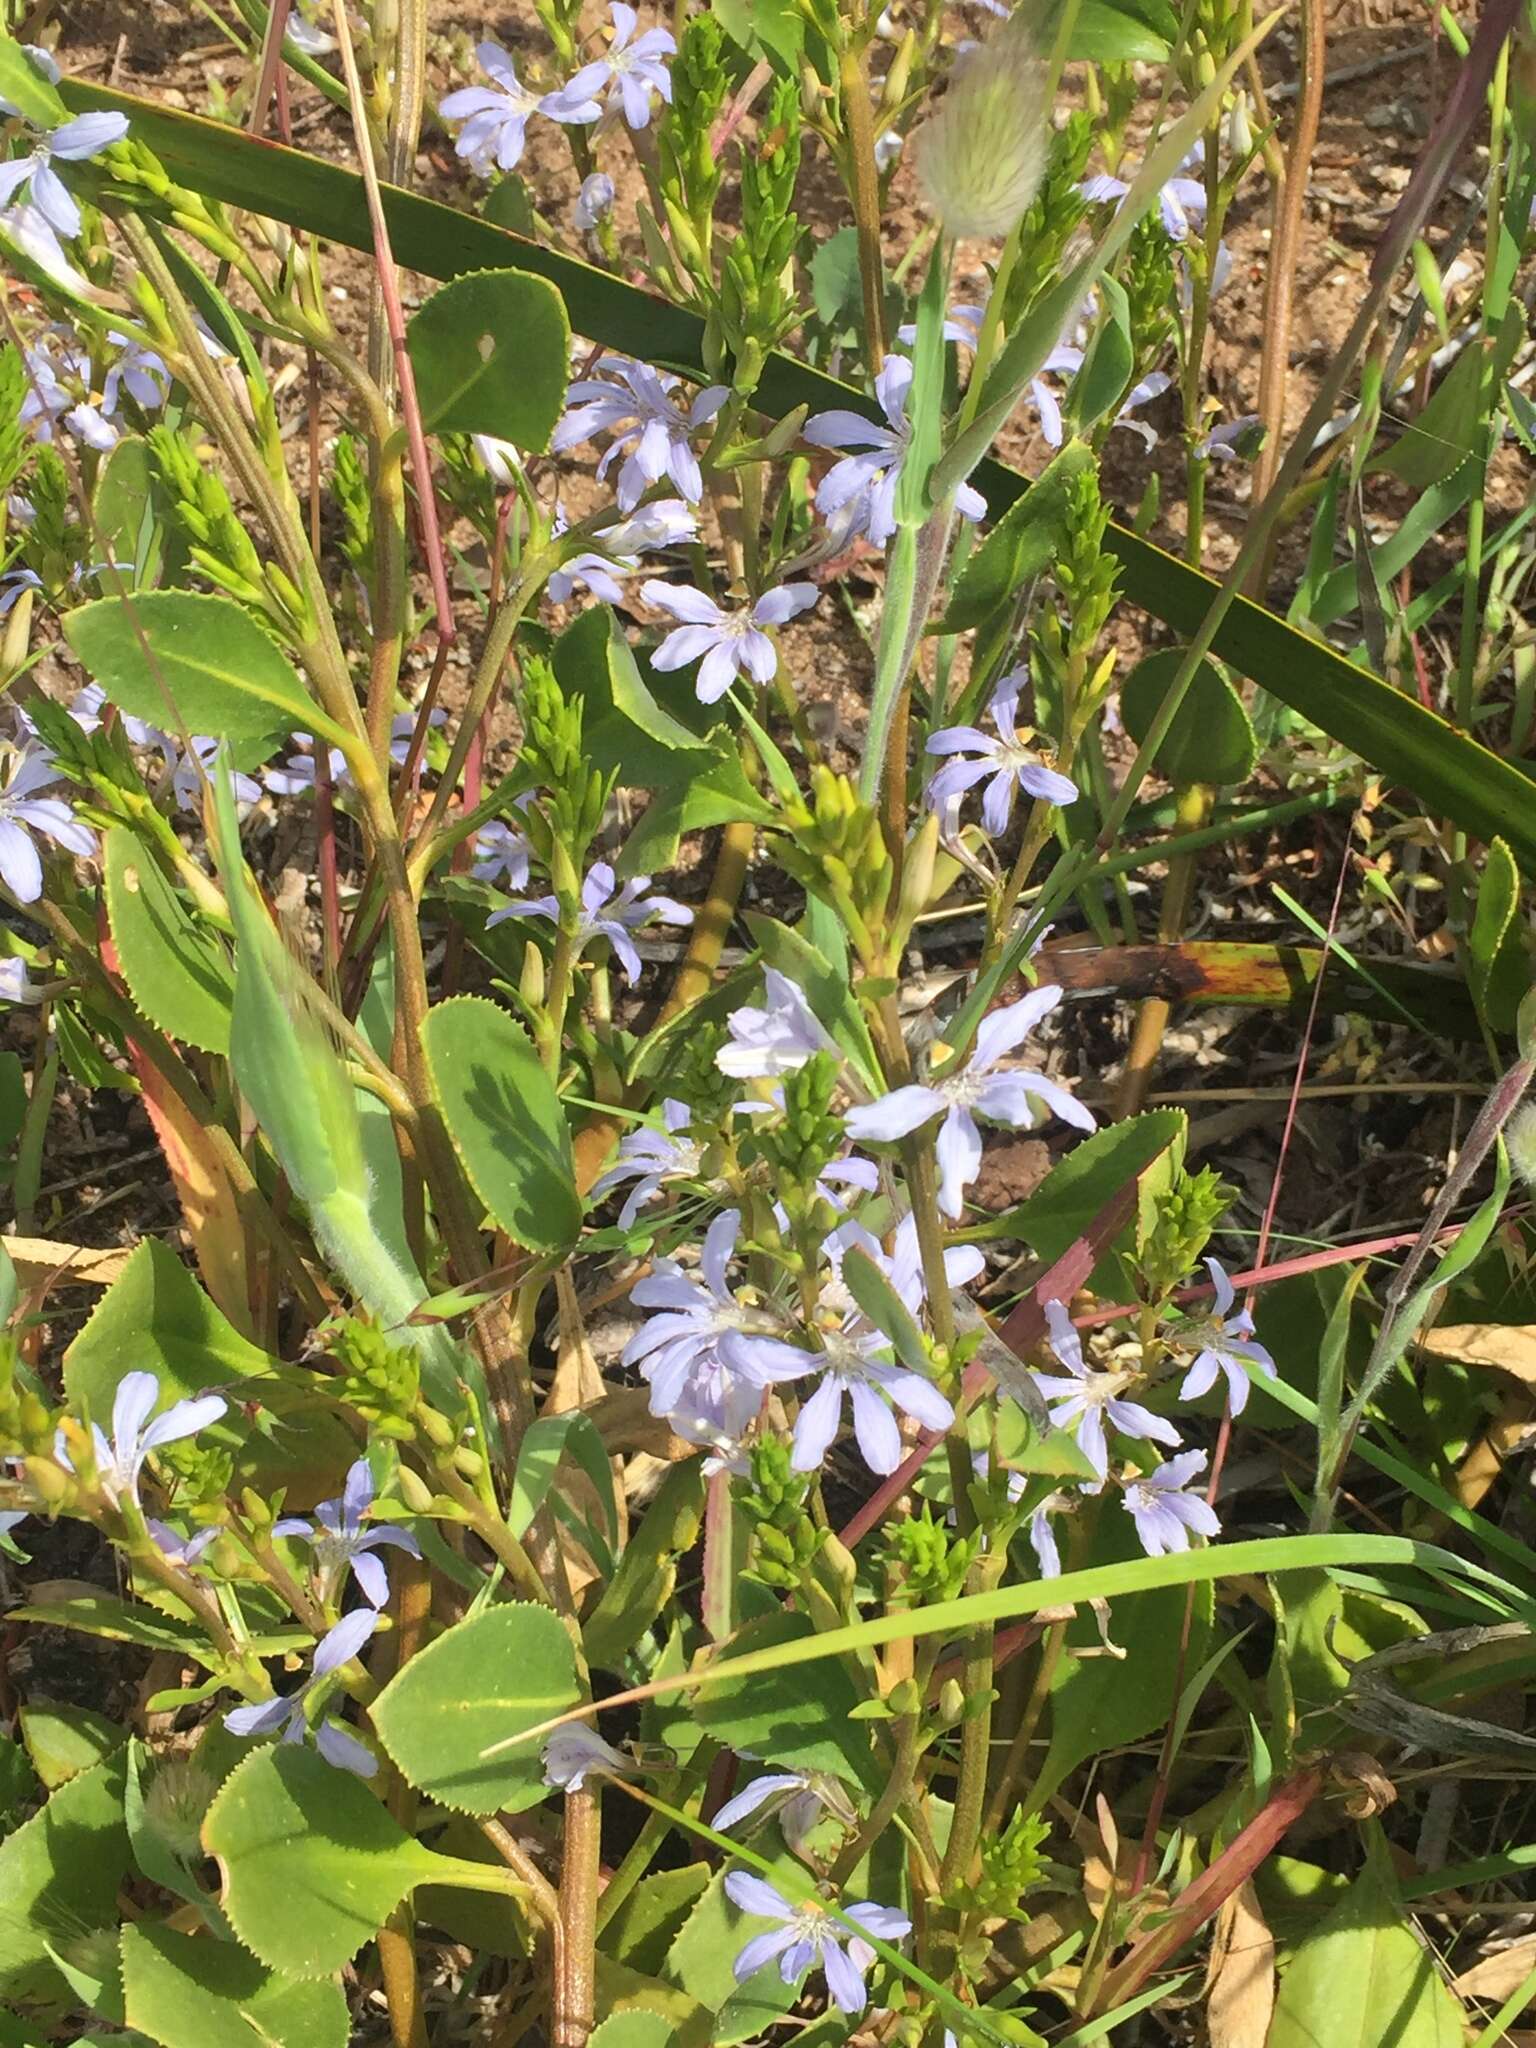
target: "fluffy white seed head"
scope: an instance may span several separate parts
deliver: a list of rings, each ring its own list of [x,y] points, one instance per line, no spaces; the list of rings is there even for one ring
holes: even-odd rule
[[[1048,72],[1028,6],[1021,7],[995,35],[960,58],[939,109],[922,124],[914,138],[917,175],[926,202],[951,237],[991,238],[1006,235],[1030,205],[1040,184],[1049,152],[1050,126],[1046,94]]]

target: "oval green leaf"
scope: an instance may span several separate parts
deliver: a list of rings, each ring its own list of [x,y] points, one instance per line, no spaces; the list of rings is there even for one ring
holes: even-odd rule
[[[410,323],[408,343],[424,425],[429,432],[482,433],[506,440],[524,452],[543,452],[564,407],[569,363],[569,327],[560,293],[547,281],[520,270],[475,271],[436,291]]]
[[[235,766],[244,770],[265,760],[284,736],[301,729],[340,742],[349,739],[319,708],[276,643],[240,605],[225,597],[177,591],[140,591],[126,598],[108,597],[70,611],[64,619],[65,637],[91,676],[121,711],[175,731],[178,721],[191,733],[216,735],[229,743]]]
[[[405,1832],[361,1780],[326,1763],[318,1754],[301,1746],[282,1744],[258,1749],[235,1770],[216,1797],[203,1826],[203,1846],[219,1862],[224,1878],[223,1907],[239,1939],[266,1965],[305,1980],[328,1976],[345,1966],[414,1886],[440,1873],[441,1861]]]
[[[228,1053],[234,984],[231,966],[217,941],[197,925],[155,859],[128,828],[116,825],[106,833],[104,851],[108,920],[121,971],[140,1010],[171,1037],[209,1052]]]
[[[235,1945],[178,1933],[159,1922],[143,1921],[123,1927],[121,1941],[123,1984],[128,2022],[165,2048],[305,2048],[346,2048],[349,2026],[347,2003],[340,1984],[332,1980],[301,1981],[273,1971]]]
[[[1199,784],[1228,785],[1243,782],[1251,773],[1258,749],[1251,721],[1236,690],[1210,662],[1201,661],[1156,758],[1156,768],[1177,789]],[[1139,746],[1149,732],[1184,658],[1182,649],[1165,649],[1146,657],[1132,672],[1121,688],[1121,713],[1127,731]]]
[[[572,1244],[581,1229],[582,1209],[576,1190],[568,1127],[554,1088],[525,1031],[511,1015],[487,998],[457,997],[433,1007],[422,1025],[422,1035],[446,1124],[472,1184],[496,1224],[519,1243],[545,1251]]]
[[[521,1811],[547,1796],[540,1749],[524,1746],[487,1756],[485,1751],[580,1702],[572,1639],[551,1609],[530,1603],[508,1603],[487,1610],[451,1628],[406,1664],[370,1709],[374,1730],[407,1780],[441,1806],[479,1815]]]

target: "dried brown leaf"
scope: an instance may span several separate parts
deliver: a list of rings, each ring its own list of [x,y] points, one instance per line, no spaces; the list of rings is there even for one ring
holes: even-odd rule
[[[1536,1967],[1536,1934],[1530,1934],[1483,1956],[1478,1962],[1454,1980],[1453,1990],[1464,1997],[1475,1998],[1498,2004],[1513,1994]],[[1529,2003],[1536,2002],[1534,1991]]]
[[[1262,1914],[1252,1882],[1244,1883],[1222,1906],[1216,1920],[1208,1977],[1207,2019],[1210,2048],[1264,2048],[1275,2004],[1275,1945]]]

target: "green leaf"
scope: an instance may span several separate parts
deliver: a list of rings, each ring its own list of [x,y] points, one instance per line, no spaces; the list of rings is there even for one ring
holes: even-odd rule
[[[1283,1974],[1265,2048],[1386,2048],[1463,2048],[1466,2014],[1437,1975],[1433,1957],[1417,1936],[1402,1907],[1372,1870],[1367,1870],[1297,1949]]]
[[[841,1276],[855,1302],[878,1331],[890,1339],[901,1364],[924,1377],[930,1376],[930,1363],[919,1328],[887,1276],[863,1248],[854,1245],[845,1252]]]
[[[1172,1146],[1181,1145],[1187,1131],[1187,1115],[1179,1109],[1159,1109],[1106,1126],[1084,1138],[1054,1166],[1036,1192],[997,1221],[1007,1235],[1022,1238],[1042,1261],[1051,1265],[1084,1233],[1118,1191],[1147,1172]],[[1119,1261],[1111,1254],[1100,1260],[1088,1284],[1097,1291],[1119,1278]]]
[[[236,1331],[176,1255],[160,1240],[148,1237],[138,1245],[64,1356],[64,1385],[71,1405],[102,1423],[108,1419],[118,1383],[128,1370],[151,1370],[159,1380],[165,1403],[211,1390],[229,1390],[234,1412],[202,1432],[206,1442],[233,1451],[242,1480],[266,1490],[285,1485],[291,1506],[306,1505],[332,1491],[355,1453],[350,1436],[306,1373],[283,1366]],[[257,1400],[269,1421],[254,1430],[238,1410],[238,1402]]]
[[[1175,12],[1158,0],[1082,0],[1069,46],[1069,60],[1100,63],[1159,62],[1165,60],[1179,27]]]
[[[817,1018],[858,1070],[865,1083],[878,1093],[882,1085],[880,1069],[868,1029],[846,973],[840,973],[817,947],[798,931],[759,913],[747,912],[744,919],[765,961],[800,987]]]
[[[128,1866],[128,1838],[123,1819],[124,1760],[121,1752],[63,1784],[40,1811],[0,1843],[0,1992],[15,1999],[68,1996],[47,1951],[65,1929],[88,1931],[117,1924],[117,1891]]]
[[[125,1743],[127,1730],[107,1717],[86,1709],[38,1699],[21,1706],[19,1719],[26,1750],[43,1785],[52,1790],[97,1765]]]
[[[617,1529],[612,1467],[597,1428],[587,1413],[578,1410],[537,1419],[525,1432],[518,1455],[507,1513],[508,1526],[519,1539],[524,1535],[550,1491],[563,1456],[570,1453],[590,1480],[605,1514],[605,1534],[614,1541]]]
[[[442,1807],[480,1815],[521,1811],[548,1796],[539,1749],[529,1746],[485,1757],[485,1750],[579,1703],[572,1639],[552,1609],[530,1603],[509,1603],[486,1610],[454,1626],[409,1661],[372,1706],[371,1719],[379,1738],[408,1781]]]
[[[190,1624],[159,1613],[145,1604],[131,1603],[109,1593],[69,1591],[43,1598],[46,1587],[36,1588],[33,1603],[7,1610],[8,1619],[73,1630],[109,1641],[133,1643],[141,1647],[184,1655],[198,1653],[199,1636]],[[62,1580],[59,1585],[70,1589],[80,1582]]]
[[[177,572],[185,566],[185,550],[168,533],[163,521],[159,490],[145,439],[129,435],[118,442],[103,464],[95,492],[94,522],[105,556],[131,572],[130,579],[135,587],[149,587],[162,580],[168,552],[173,556]]]
[[[1501,1033],[1513,1032],[1519,1006],[1532,984],[1531,958],[1524,941],[1524,926],[1519,917],[1521,893],[1520,875],[1509,847],[1501,837],[1491,841],[1478,888],[1474,918],[1468,936],[1468,978],[1478,1010],[1490,1030]]]
[[[322,713],[277,645],[240,605],[225,597],[177,591],[140,591],[127,598],[108,597],[67,612],[63,622],[66,639],[88,672],[119,710],[170,730],[215,735],[228,742],[235,767],[245,770],[267,759],[282,738],[299,729],[339,742],[350,738]]]
[[[1199,1588],[1194,1602],[1187,1660],[1180,1657],[1180,1641],[1187,1596],[1183,1589],[1171,1588],[1113,1608],[1109,1624],[1111,1639],[1126,1652],[1125,1660],[1101,1654],[1079,1655],[1075,1651],[1103,1649],[1093,1613],[1081,1608],[1067,1630],[1067,1648],[1056,1668],[1051,1689],[1051,1743],[1037,1779],[1037,1797],[1045,1800],[1084,1759],[1132,1742],[1167,1723],[1175,1707],[1180,1679],[1198,1668],[1206,1652],[1213,1603],[1210,1587]],[[1141,1552],[1132,1519],[1118,1501],[1101,1505],[1091,1553],[1095,1566],[1137,1558]]]
[[[525,452],[543,452],[564,407],[568,375],[570,331],[559,292],[545,280],[521,270],[504,269],[465,274],[432,295],[410,323],[407,337],[425,429],[433,433],[486,434],[506,441]]]
[[[7,32],[0,30],[0,95],[34,128],[49,130],[64,123],[68,117],[68,111],[58,90],[27,54],[22,45]]]
[[[140,1011],[170,1036],[203,1050],[227,1054],[234,986],[232,969],[222,946],[196,922],[154,857],[126,826],[114,826],[106,834],[103,848],[109,925],[124,979]]]
[[[1436,714],[1253,602],[1239,598],[1223,621],[1212,652],[1471,835],[1485,841],[1502,832],[1525,872],[1536,873],[1536,817],[1527,776]],[[443,277],[512,264],[548,277],[559,287],[579,332],[642,360],[667,362],[704,379],[705,337],[703,318],[561,253],[525,240],[462,211],[406,192],[386,188],[384,203],[396,260],[426,276]],[[366,253],[373,247],[367,200],[358,174],[312,154],[253,139],[234,127],[111,89],[69,80],[63,90],[70,111],[101,108],[124,112],[173,177],[212,197],[258,211]],[[1213,580],[1124,526],[1110,526],[1107,543],[1120,562],[1123,594],[1186,638],[1199,629],[1217,589]],[[776,352],[767,359],[756,396],[766,414],[779,418],[798,407],[851,409],[878,424],[880,412],[872,396]],[[1031,488],[1026,478],[989,458],[970,475],[998,520]]]
[[[981,626],[1016,599],[1024,585],[1041,572],[1059,551],[1064,538],[1069,486],[1074,478],[1094,465],[1093,453],[1084,442],[1071,440],[1059,451],[1027,492],[1017,498],[969,556],[936,630],[949,635]]]
[[[499,1005],[480,997],[457,997],[433,1006],[422,1025],[422,1038],[448,1131],[477,1193],[498,1226],[519,1243],[546,1251],[571,1245],[580,1233],[583,1211],[576,1189],[568,1128],[558,1096],[523,1027]]]
[[[801,64],[805,17],[795,0],[712,0],[710,9],[730,37],[755,58],[765,56],[775,61],[775,68],[783,75],[798,76]]]
[[[589,2048],[674,2048],[677,2033],[672,2022],[655,2012],[631,2011],[612,2015],[598,2026],[589,2037]]]
[[[597,1938],[601,1950],[641,1974],[654,1975],[663,1970],[675,1936],[712,1876],[710,1866],[700,1861],[677,1869],[653,1872],[639,1882],[602,1927]]]
[[[772,1759],[772,1768],[803,1768],[855,1779],[872,1790],[878,1783],[864,1725],[848,1719],[860,1696],[844,1664],[831,1660],[803,1670],[761,1671],[736,1681],[728,1675],[732,1659],[803,1640],[816,1631],[810,1618],[786,1611],[762,1617],[739,1630],[716,1663],[721,1677],[698,1699],[695,1712],[700,1726],[722,1745],[749,1755]]]
[[[698,1537],[703,1499],[702,1461],[692,1458],[672,1466],[624,1549],[617,1570],[583,1627],[583,1645],[588,1662],[595,1667],[619,1671],[624,1656],[641,1640],[670,1602],[676,1583],[678,1557],[690,1549]]]
[[[711,2032],[712,2048],[730,2048],[764,2031],[797,2000],[797,1988],[783,1983],[776,1963],[769,1963],[745,1984],[737,1986],[732,1965],[735,1957],[753,1934],[764,1931],[767,1924],[741,1912],[724,1893],[724,1871],[717,1871],[676,1939],[664,1971],[670,1982],[718,2016]],[[800,1896],[805,1888],[803,1871],[786,1849],[770,1860],[787,1898]]]
[[[1242,783],[1251,775],[1258,751],[1252,724],[1236,690],[1210,662],[1201,661],[1155,761],[1156,768],[1175,788]],[[1144,658],[1124,681],[1121,693],[1122,716],[1128,733],[1140,746],[1158,714],[1185,656],[1179,649],[1165,649]]]
[[[144,1920],[123,1927],[120,1941],[127,2020],[165,2048],[282,2048],[345,2048],[349,2038],[348,2002],[338,1981],[301,1981],[273,1971],[236,1946],[175,1932],[160,1922]]]
[[[326,1978],[345,1966],[414,1886],[440,1874],[445,1864],[403,1830],[361,1780],[328,1764],[317,1753],[301,1745],[283,1744],[256,1749],[230,1776],[215,1799],[204,1824],[203,1842],[224,1873],[224,1909],[239,1939],[265,1964],[304,1979]]]
[[[1104,310],[1084,360],[1071,385],[1068,403],[1078,427],[1088,428],[1117,406],[1128,389],[1135,366],[1135,353],[1131,333],[1129,300],[1123,287],[1108,274],[1099,281]]]

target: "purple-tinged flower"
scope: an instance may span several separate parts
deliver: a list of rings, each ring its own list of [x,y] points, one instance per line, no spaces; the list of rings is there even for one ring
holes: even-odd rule
[[[380,1548],[394,1547],[417,1559],[421,1554],[417,1538],[410,1531],[390,1524],[364,1521],[377,1492],[367,1458],[358,1458],[347,1472],[342,1496],[316,1505],[313,1522],[303,1517],[286,1517],[274,1523],[273,1535],[310,1544],[323,1600],[333,1600],[348,1568],[366,1598],[376,1610],[385,1606],[390,1592],[383,1562],[371,1553]]]
[[[1150,1557],[1189,1550],[1192,1532],[1212,1539],[1220,1534],[1220,1523],[1213,1509],[1202,1496],[1185,1490],[1207,1464],[1206,1452],[1197,1449],[1172,1458],[1152,1472],[1125,1485],[1122,1503],[1132,1516],[1141,1545]]]
[[[226,1712],[223,1723],[230,1732],[241,1737],[279,1734],[284,1742],[301,1743],[309,1729],[306,1707],[309,1696],[324,1681],[357,1657],[380,1623],[377,1610],[364,1606],[347,1614],[332,1627],[316,1647],[310,1677],[292,1694]],[[372,1752],[337,1720],[323,1716],[313,1729],[316,1750],[332,1765],[364,1777],[375,1774],[378,1763]]]
[[[116,446],[118,431],[88,397],[77,398],[73,385],[88,394],[92,383],[92,361],[69,336],[55,332],[24,350],[28,386],[18,416],[18,423],[29,428],[39,442],[50,443],[60,420],[88,447],[102,453]]]
[[[70,261],[59,238],[36,206],[25,202],[0,211],[0,230],[20,252],[56,283],[82,295],[90,293],[90,282]]]
[[[303,0],[299,0],[290,13],[286,31],[286,40],[303,55],[315,58],[331,53],[338,47],[334,38],[305,14]]]
[[[1122,401],[1111,426],[1128,429],[1139,436],[1149,450],[1157,446],[1159,437],[1155,429],[1146,422],[1131,416],[1171,388],[1174,380],[1169,372],[1158,370],[1150,373],[1133,386]]]
[[[151,1421],[161,1390],[157,1376],[145,1370],[126,1373],[117,1388],[113,1402],[111,1439],[93,1422],[91,1432],[98,1480],[104,1493],[115,1505],[130,1500],[137,1509],[139,1476],[150,1453],[169,1443],[189,1438],[225,1414],[228,1405],[221,1396],[212,1394],[177,1401]],[[55,1441],[54,1457],[67,1471],[75,1471],[61,1430]]]
[[[221,742],[217,737],[192,735],[186,749],[174,749],[171,782],[176,806],[180,811],[201,812],[204,788],[211,784]],[[233,793],[238,803],[249,805],[260,801],[263,794],[262,786],[250,776],[236,771],[232,776]]]
[[[976,1117],[1016,1129],[1028,1129],[1049,1112],[1084,1132],[1095,1129],[1095,1117],[1059,1084],[1036,1072],[996,1071],[997,1066],[1061,1000],[1061,987],[1049,986],[1033,990],[1017,1002],[994,1011],[981,1021],[970,1060],[962,1067],[924,1083],[909,1084],[847,1112],[845,1127],[857,1141],[895,1142],[941,1114],[945,1118],[935,1148],[941,1176],[939,1198],[944,1214],[956,1220],[963,1214],[964,1190],[980,1171],[983,1141]]]
[[[920,1316],[927,1302],[927,1288],[914,1216],[909,1211],[896,1227],[889,1254],[866,1226],[854,1217],[840,1225],[829,1235],[824,1246],[832,1276],[821,1288],[821,1303],[849,1318],[857,1312],[843,1277],[843,1260],[847,1250],[856,1247],[864,1251],[885,1276],[905,1308],[915,1318]],[[985,1268],[984,1256],[976,1246],[958,1245],[945,1248],[943,1255],[946,1282],[952,1291],[971,1283]],[[865,1166],[873,1163],[851,1159],[847,1164]]]
[[[934,773],[930,786],[929,799],[938,809],[986,778],[982,823],[993,838],[1001,836],[1011,819],[1017,790],[1061,807],[1078,800],[1078,787],[1068,778],[1045,766],[1027,743],[1030,728],[1021,737],[1016,726],[1017,699],[1027,671],[1020,667],[1001,679],[988,706],[996,737],[968,724],[934,731],[927,742],[928,753],[953,757]]]
[[[822,1333],[823,1349],[814,1362],[822,1367],[816,1390],[802,1403],[794,1425],[792,1467],[799,1471],[819,1470],[842,1424],[845,1399],[851,1402],[855,1439],[867,1467],[883,1476],[895,1470],[902,1460],[903,1446],[893,1407],[931,1431],[943,1432],[954,1419],[954,1407],[932,1382],[919,1373],[876,1355],[889,1349],[888,1339],[876,1329],[845,1326],[842,1330]]]
[[[886,129],[876,136],[873,154],[877,172],[885,173],[901,156],[904,146],[904,138],[896,129]]]
[[[1273,1380],[1278,1372],[1270,1352],[1253,1337],[1254,1321],[1247,1307],[1231,1315],[1235,1296],[1234,1286],[1218,1261],[1209,1257],[1205,1262],[1216,1296],[1213,1314],[1187,1318],[1168,1332],[1167,1342],[1181,1351],[1197,1353],[1179,1390],[1181,1398],[1196,1399],[1212,1389],[1220,1373],[1225,1379],[1232,1416],[1241,1415],[1249,1397],[1251,1373],[1255,1368]]]
[[[715,1062],[720,1071],[736,1079],[777,1078],[801,1068],[820,1051],[837,1051],[835,1043],[816,1018],[802,991],[777,969],[765,968],[765,1006],[744,1005],[728,1015],[727,1024],[732,1042],[716,1053]]]
[[[895,504],[901,472],[910,443],[911,427],[906,410],[914,371],[910,359],[892,353],[875,379],[875,390],[888,424],[881,426],[852,411],[840,409],[812,416],[802,429],[802,438],[817,448],[859,451],[845,455],[823,478],[816,492],[816,508],[826,519],[846,515],[841,529],[848,538],[862,532],[875,546],[884,546],[896,528]],[[966,519],[979,520],[986,516],[987,501],[973,486],[961,483],[955,494],[955,509]]]
[[[601,172],[593,172],[584,179],[573,212],[574,224],[580,232],[592,232],[611,211],[615,202],[615,186],[611,177]]]
[[[731,1209],[716,1217],[708,1229],[701,1254],[702,1285],[671,1259],[661,1259],[631,1293],[637,1307],[657,1310],[629,1340],[622,1355],[625,1365],[636,1364],[651,1387],[650,1413],[663,1417],[676,1417],[739,1441],[758,1413],[768,1385],[799,1378],[816,1369],[817,1358],[780,1337],[781,1322],[771,1312],[739,1300],[728,1285],[728,1271],[740,1224],[740,1211]]]
[[[313,736],[299,732],[293,736],[301,751],[289,755],[280,766],[268,766],[262,772],[262,780],[273,795],[287,797],[314,792],[318,780]],[[345,756],[340,748],[332,747],[328,749],[328,769],[331,786],[337,789],[350,778]]]
[[[856,1816],[844,1787],[834,1776],[820,1771],[796,1770],[766,1772],[732,1797],[711,1817],[711,1827],[724,1834],[754,1816],[760,1821],[776,1814],[785,1842],[797,1852],[825,1813],[832,1813],[845,1827],[856,1824]]]
[[[78,234],[82,225],[80,211],[53,167],[54,162],[77,162],[95,157],[128,134],[128,119],[119,113],[93,112],[79,115],[37,139],[29,155],[0,164],[0,205],[7,205],[30,188],[30,200],[54,233],[69,240]]]
[[[83,686],[71,699],[68,706],[70,716],[84,734],[90,735],[102,727],[108,707],[108,700],[99,684],[92,682]],[[117,718],[118,727],[131,745],[157,748],[168,757],[173,743],[165,733],[143,720],[120,711]],[[24,713],[19,711],[28,732],[33,730]]]
[[[147,1528],[158,1549],[171,1560],[189,1570],[223,1532],[222,1524],[201,1528],[186,1536],[164,1521],[151,1517],[146,1520]]]
[[[1249,414],[1218,424],[1195,446],[1193,453],[1198,458],[1208,460],[1245,461],[1253,459],[1263,442],[1262,421],[1258,414]]]
[[[631,987],[639,980],[643,963],[629,933],[655,919],[671,926],[692,924],[692,909],[664,895],[648,895],[650,876],[633,876],[619,887],[613,867],[605,861],[594,863],[583,883],[576,933],[578,955],[596,938],[608,940]],[[487,928],[515,916],[537,916],[560,922],[559,900],[552,895],[516,900],[487,918]]]
[[[773,679],[778,666],[778,651],[764,627],[781,625],[818,603],[819,593],[811,583],[789,583],[763,594],[750,609],[726,610],[696,588],[650,579],[641,587],[644,600],[685,622],[668,633],[651,657],[652,667],[665,672],[682,668],[701,658],[695,693],[705,705],[716,702],[738,676],[764,685]]]
[[[630,129],[642,129],[649,125],[653,92],[670,104],[672,93],[670,74],[665,59],[676,53],[676,41],[669,30],[654,27],[635,37],[639,14],[623,0],[610,0],[614,35],[605,53],[578,71],[565,89],[566,96],[582,101],[607,87],[609,107],[619,106]]]
[[[31,1004],[40,1001],[41,997],[29,975],[26,961],[19,956],[7,955],[0,958],[0,1004]]]
[[[42,578],[30,568],[20,567],[5,572],[0,578],[0,619],[6,618],[26,590],[43,590]]]
[[[1081,366],[1085,355],[1081,347],[1062,342],[1050,352],[1030,382],[1030,396],[1040,417],[1043,438],[1052,449],[1062,446],[1065,428],[1059,400],[1052,386],[1044,381],[1049,376],[1072,376]],[[950,307],[943,326],[943,337],[975,352],[978,345],[987,307],[961,303]],[[910,323],[898,329],[898,339],[910,345],[916,338],[916,325]]]
[[[1207,192],[1203,178],[1185,175],[1193,169],[1204,169],[1204,141],[1197,141],[1158,194],[1157,203],[1163,227],[1172,240],[1183,243],[1204,221],[1207,208]],[[1086,180],[1080,187],[1082,197],[1090,204],[1119,203],[1130,192],[1130,181],[1101,172]]]
[[[7,751],[0,788],[0,880],[20,904],[37,902],[43,889],[43,866],[34,838],[41,837],[74,854],[89,858],[98,849],[94,831],[77,819],[69,804],[61,798],[37,794],[60,779],[52,756],[40,747],[32,745]]]
[[[548,579],[548,593],[554,602],[565,604],[579,584],[600,601],[617,605],[625,595],[619,578],[638,569],[640,555],[644,550],[668,547],[692,540],[698,535],[697,517],[681,499],[667,499],[641,506],[629,517],[599,534],[597,547],[566,560]],[[567,526],[562,508],[557,507],[553,532],[557,537]]]
[[[503,887],[510,891],[523,889],[528,885],[532,851],[528,838],[521,831],[499,819],[494,819],[479,828],[476,838],[476,855],[472,871],[474,879]]]
[[[621,512],[633,512],[645,491],[667,477],[690,506],[702,498],[702,473],[690,443],[691,435],[714,418],[730,393],[723,385],[699,390],[685,414],[671,396],[680,387],[680,379],[623,357],[606,356],[596,365],[597,375],[574,382],[568,391],[568,407],[551,440],[551,452],[562,453],[602,432],[614,436],[597,469],[600,477],[622,456],[615,492]]]
[[[815,1966],[823,1970],[832,2001],[849,2017],[864,2012],[868,1999],[864,1975],[876,1958],[876,1950],[856,1935],[851,1936],[818,1900],[791,1905],[772,1883],[748,1872],[733,1869],[723,1881],[728,1898],[745,1914],[780,1923],[774,1930],[751,1938],[733,1960],[733,1973],[738,1983],[745,1983],[771,1960],[778,1959],[782,1982],[793,1985]],[[844,1916],[882,1941],[898,1942],[911,1933],[911,1921],[897,1910],[862,1902],[842,1908]]]
[[[170,373],[159,354],[116,331],[109,331],[107,340],[121,349],[120,357],[108,367],[103,387],[102,412],[108,419],[116,415],[124,391],[143,411],[157,411],[164,405],[171,383]]]
[[[1182,1441],[1173,1425],[1138,1403],[1123,1398],[1123,1390],[1137,1376],[1133,1373],[1096,1371],[1084,1361],[1080,1338],[1063,1303],[1046,1302],[1045,1313],[1053,1350],[1070,1377],[1035,1373],[1036,1385],[1051,1403],[1050,1420],[1054,1427],[1068,1429],[1076,1422],[1077,1443],[1101,1480],[1108,1474],[1108,1450],[1105,1433],[1106,1420],[1127,1437],[1141,1441],[1152,1440],[1175,1447]]]
[[[544,1745],[544,1783],[552,1788],[569,1793],[581,1790],[588,1777],[634,1776],[634,1766],[592,1728],[581,1723],[569,1723],[551,1732]]]
[[[618,1161],[593,1184],[592,1197],[597,1200],[632,1179],[635,1183],[618,1216],[618,1227],[627,1230],[635,1223],[641,1208],[658,1196],[668,1180],[698,1178],[703,1148],[695,1141],[678,1135],[687,1130],[693,1113],[687,1104],[669,1097],[662,1102],[662,1129],[643,1127],[624,1136],[618,1145]]]
[[[439,112],[446,120],[463,122],[454,150],[478,175],[487,176],[492,170],[513,171],[523,155],[528,121],[535,112],[565,124],[582,125],[599,119],[602,107],[587,95],[573,93],[569,86],[559,93],[537,94],[521,85],[512,57],[497,43],[487,40],[476,45],[476,59],[495,84],[491,87],[469,86],[452,92],[439,102]]]

